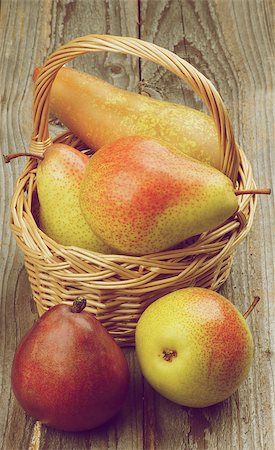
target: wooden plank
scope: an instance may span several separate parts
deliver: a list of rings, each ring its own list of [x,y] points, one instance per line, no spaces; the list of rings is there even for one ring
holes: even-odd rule
[[[0,214],[2,227],[1,232],[1,267],[0,271],[1,283],[0,318],[0,356],[1,404],[6,406],[0,410],[0,444],[3,449],[27,448],[32,428],[32,420],[26,417],[15,401],[10,389],[10,372],[12,359],[16,346],[24,333],[28,330],[33,322],[33,316],[30,306],[30,292],[27,281],[26,273],[23,267],[23,260],[22,255],[17,249],[9,228],[10,202],[14,184],[24,164],[23,160],[18,160],[10,166],[4,165],[2,157],[0,161],[1,171],[1,210]],[[23,10],[14,3],[4,2],[1,14],[1,94],[2,99],[1,118],[1,152],[6,153],[27,149],[29,137],[31,132],[30,121],[26,118],[31,116],[30,102],[31,96],[30,73],[30,67],[32,63],[32,49],[35,45],[33,35],[28,32],[30,13],[26,7],[26,20],[23,20]]]
[[[2,25],[1,86],[3,96],[1,146],[2,153],[8,153],[18,150],[27,150],[31,132],[31,122],[32,74],[35,67],[42,64],[46,56],[61,45],[78,36],[92,33],[137,36],[137,3],[133,0],[112,2],[99,0],[75,2],[67,1],[60,2],[50,1],[44,2],[15,0],[14,2],[3,1]],[[17,249],[9,228],[9,206],[14,184],[24,164],[23,160],[17,160],[8,166],[1,160],[1,223],[5,224],[1,231],[1,263],[0,344],[1,364],[0,368],[1,392],[1,404],[6,406],[0,410],[0,447],[6,450],[25,449],[29,447],[34,421],[26,416],[15,400],[10,388],[10,371],[13,355],[17,344],[33,322],[36,315],[32,310],[31,294],[21,253]],[[95,432],[78,434],[61,433],[42,427],[40,449],[75,449],[80,448],[107,449],[128,449],[128,443],[132,442],[136,449],[142,448],[142,381],[133,352],[127,350],[127,357],[132,376],[131,387],[127,402],[121,414],[107,426],[100,429]],[[134,89],[138,86],[139,76],[137,60],[123,55],[104,53],[84,56],[73,62],[74,67],[92,72],[113,83],[125,88]]]
[[[92,33],[104,33],[137,36],[139,31],[136,23],[140,19],[140,37],[170,49],[188,60],[212,80],[222,95],[232,117],[237,138],[252,162],[254,175],[258,185],[272,186],[271,173],[275,166],[271,145],[274,141],[274,109],[270,100],[274,87],[274,51],[271,46],[272,6],[270,1],[236,1],[143,0],[139,2],[132,0],[54,1],[38,2],[34,0],[5,0],[2,4],[1,90],[2,100],[0,140],[3,153],[27,149],[31,130],[31,77],[34,67],[42,63],[46,55],[62,44],[77,36]],[[210,408],[195,410],[174,404],[155,393],[141,377],[133,350],[126,351],[132,377],[129,397],[121,414],[109,424],[95,431],[78,434],[62,433],[42,427],[40,449],[155,449],[160,450],[181,449],[192,450],[205,448],[216,449],[274,449],[274,374],[274,238],[274,202],[272,198],[260,198],[254,224],[249,236],[236,252],[232,273],[222,292],[244,312],[254,295],[260,295],[261,302],[248,320],[255,339],[255,361],[249,377],[238,392],[225,402]],[[1,161],[1,203],[0,218],[4,225],[1,232],[0,358],[1,405],[6,405],[0,409],[0,447],[5,450],[28,449],[35,422],[24,414],[10,391],[10,369],[15,347],[36,318],[22,258],[9,231],[9,205],[14,183],[24,163],[18,160],[5,167]],[[120,55],[99,54],[80,58],[72,64],[77,67],[94,73],[124,88],[136,89],[139,79],[137,61]],[[141,88],[150,95],[187,104],[202,109],[201,101],[176,78],[153,64],[142,62],[141,75],[144,80]]]
[[[222,96],[232,118],[237,139],[252,162],[254,176],[258,185],[275,187],[270,173],[275,166],[274,153],[271,146],[274,141],[274,106],[269,98],[274,89],[274,50],[271,42],[272,2],[236,1],[192,1],[160,0],[156,2],[148,0],[141,2],[141,38],[167,48],[190,62],[212,81]],[[145,389],[145,417],[151,417],[144,425],[144,441],[149,447],[164,450],[168,448],[179,449],[275,449],[274,434],[274,376],[272,370],[274,366],[274,355],[271,350],[274,346],[274,235],[274,199],[260,197],[253,227],[247,239],[237,250],[231,275],[222,291],[243,313],[256,295],[261,296],[261,302],[248,320],[255,340],[255,355],[253,367],[248,378],[236,394],[222,404],[196,411],[189,408],[182,408],[163,399],[149,388]],[[141,75],[144,80],[144,88],[150,95],[172,101],[181,102],[199,109],[204,109],[198,97],[173,75],[149,62],[141,61]]]

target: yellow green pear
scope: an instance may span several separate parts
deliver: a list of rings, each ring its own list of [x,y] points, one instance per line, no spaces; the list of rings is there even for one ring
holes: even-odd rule
[[[136,93],[120,89],[98,78],[71,68],[62,67],[59,71],[53,83],[50,95],[50,110],[76,135],[92,148],[96,150],[109,143],[122,137],[133,135],[141,135],[149,138],[161,140],[168,146],[172,146],[178,151],[220,169],[222,162],[222,153],[213,119],[207,114],[182,105],[155,99]],[[39,73],[37,69],[35,76]]]
[[[218,170],[185,155],[180,155],[156,141],[140,136],[125,137],[106,145],[96,152],[88,162],[80,189],[80,204],[84,217],[96,234],[111,246],[123,253],[138,255],[161,251],[172,247],[188,238],[213,229],[221,224],[236,212],[238,204],[231,180]]]
[[[253,358],[253,339],[245,319],[232,303],[216,292],[202,288],[192,287],[175,291],[155,301],[142,314],[138,322],[136,330],[136,348],[137,356],[143,375],[155,390],[173,402],[190,407],[205,407],[223,401],[236,391],[248,374]]]
[[[94,233],[86,222],[81,211],[79,203],[79,192],[80,186],[89,157],[70,146],[63,144],[54,144],[45,151],[43,160],[39,161],[36,175],[37,183],[37,190],[40,207],[40,211],[39,226],[46,234],[60,244],[67,246],[75,246],[94,251],[104,253],[109,253],[114,251],[99,238]]]

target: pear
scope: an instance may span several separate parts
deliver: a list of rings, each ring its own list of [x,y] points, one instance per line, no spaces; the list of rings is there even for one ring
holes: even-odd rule
[[[165,397],[176,403],[191,407],[206,407],[224,400],[237,390],[247,376],[252,363],[253,355],[253,339],[245,319],[233,304],[220,294],[205,288],[192,287],[175,291],[162,297],[150,305],[143,313],[138,322],[136,330],[136,347],[137,357],[143,374],[152,387]]]
[[[37,170],[37,190],[40,206],[40,228],[50,237],[60,244],[67,246],[75,246],[103,253],[109,253],[114,251],[98,237],[94,233],[86,222],[81,211],[79,201],[79,194],[80,186],[89,157],[69,145],[55,143],[45,151],[43,160],[39,162]]]
[[[11,374],[12,388],[17,400],[27,413],[47,426],[66,431],[78,431],[91,429],[104,423],[119,412],[126,398],[129,384],[129,371],[126,359],[123,352],[108,332],[93,315],[83,310],[86,304],[85,299],[77,297],[72,307],[64,304],[57,305],[49,309],[34,325],[21,341],[14,355]]]
[[[187,154],[192,157],[221,169],[221,159],[222,153],[213,119],[206,114],[182,105],[150,98],[146,96],[120,89],[108,83],[86,73],[81,72],[71,68],[61,68],[58,73],[52,85],[50,96],[50,111],[76,135],[80,137],[87,145],[96,150],[106,144],[125,136],[134,135],[141,135],[162,141],[168,146],[174,147],[178,152]],[[35,79],[39,73],[39,69],[34,76]]]
[[[231,180],[216,169],[184,155],[179,155],[155,141],[139,136],[133,136],[120,139],[103,147],[89,160],[80,189],[80,204],[84,217],[96,234],[113,247],[124,253],[133,254],[146,254],[163,250],[171,247],[190,237],[212,229],[221,224],[236,212],[238,205]]]

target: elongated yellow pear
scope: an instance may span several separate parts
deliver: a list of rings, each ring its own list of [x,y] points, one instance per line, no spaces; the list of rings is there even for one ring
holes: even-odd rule
[[[161,140],[168,146],[172,146],[178,151],[220,169],[221,165],[221,152],[214,123],[211,117],[206,114],[185,106],[155,99],[121,89],[91,75],[69,68],[61,68],[58,73],[52,85],[50,97],[50,110],[74,133],[93,149],[97,150],[106,144],[125,136],[136,135],[142,135],[146,137]],[[35,78],[40,71],[36,71]]]
[[[103,253],[109,253],[113,250],[99,238],[95,235],[85,220],[81,211],[79,203],[79,194],[80,186],[89,157],[74,148],[64,144],[54,144],[45,151],[43,160],[38,164],[37,173],[37,189],[40,206],[40,228],[50,237],[60,244],[67,246],[75,246]]]
[[[218,226],[236,212],[238,204],[231,180],[215,168],[184,155],[179,155],[159,143],[140,136],[133,136],[120,139],[103,147],[89,159],[80,190],[80,205],[85,218],[97,235],[110,245],[124,253],[133,254],[146,254],[163,250],[171,247],[190,237],[212,229]]]

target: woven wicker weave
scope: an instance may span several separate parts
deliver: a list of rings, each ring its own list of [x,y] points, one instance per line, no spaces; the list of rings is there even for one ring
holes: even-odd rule
[[[143,311],[152,301],[170,291],[187,286],[194,285],[206,287],[216,290],[224,283],[230,272],[233,251],[248,232],[252,224],[256,203],[255,196],[251,195],[238,196],[239,208],[237,214],[220,227],[191,240],[189,244],[172,251],[166,251],[144,256],[104,255],[74,247],[65,247],[58,244],[48,237],[38,228],[35,220],[38,204],[36,193],[36,172],[37,162],[30,158],[17,182],[11,205],[11,226],[18,245],[24,253],[26,265],[34,299],[37,304],[39,315],[55,304],[62,302],[70,304],[77,295],[84,295],[87,300],[87,310],[96,315],[99,319],[121,345],[133,345],[136,322]],[[211,83],[191,65],[173,53],[156,45],[133,38],[112,36],[89,35],[74,40],[55,51],[46,61],[36,82],[33,103],[33,136],[30,150],[35,153],[43,153],[52,142],[48,129],[48,104],[50,88],[56,74],[63,65],[77,56],[85,53],[106,51],[123,53],[137,56],[153,61],[175,74],[189,85],[201,98],[214,118],[223,152],[223,164],[222,169],[240,189],[251,189],[255,188],[250,165],[243,151],[236,145],[232,128],[227,112],[219,95]],[[81,150],[85,146],[69,132],[58,137],[55,141],[68,143]]]

